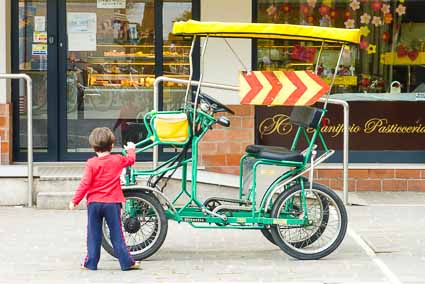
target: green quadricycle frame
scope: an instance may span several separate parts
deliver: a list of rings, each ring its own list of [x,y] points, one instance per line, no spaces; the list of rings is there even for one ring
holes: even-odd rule
[[[137,153],[152,150],[154,154],[154,165],[152,169],[128,168],[124,176],[125,184],[123,188],[126,201],[122,216],[123,231],[130,252],[138,261],[154,254],[161,246],[167,234],[168,220],[187,223],[196,228],[235,229],[259,229],[267,239],[292,257],[299,259],[319,259],[330,254],[341,244],[347,230],[347,214],[343,203],[336,193],[325,186],[313,182],[313,168],[333,155],[334,151],[328,148],[320,131],[322,118],[326,113],[327,99],[322,109],[300,105],[293,108],[290,118],[292,123],[298,127],[294,140],[290,148],[255,145],[249,145],[240,161],[240,176],[239,195],[231,198],[223,197],[211,197],[201,200],[198,194],[197,180],[198,168],[198,147],[205,134],[217,124],[224,127],[230,127],[230,120],[224,116],[217,117],[217,113],[234,113],[228,107],[200,90],[204,86],[221,89],[239,90],[235,87],[203,82],[204,56],[209,37],[223,37],[281,39],[305,41],[320,41],[322,45],[315,62],[319,62],[322,51],[327,43],[342,44],[337,65],[338,67],[346,44],[359,44],[359,30],[290,25],[239,23],[205,23],[190,21],[175,23],[173,30],[174,34],[193,37],[190,61],[197,37],[206,37],[201,51],[201,72],[199,81],[192,80],[193,70],[191,63],[189,80],[167,79],[188,85],[183,110],[169,111],[152,111],[143,116],[148,136],[137,144]],[[275,166],[282,170],[280,176],[272,182],[260,197],[257,193],[257,174],[260,166]],[[181,170],[181,189],[171,201],[164,192],[167,182],[177,169]],[[160,164],[156,163],[157,148],[165,145],[177,148],[175,156]],[[103,246],[110,254],[114,255],[107,225],[103,225]],[[308,144],[304,150],[299,147],[301,138]],[[155,94],[160,80],[156,79]],[[192,176],[188,184],[188,170]],[[337,72],[336,67],[331,87]],[[192,86],[198,86],[193,93]],[[231,51],[237,55],[229,45]]]

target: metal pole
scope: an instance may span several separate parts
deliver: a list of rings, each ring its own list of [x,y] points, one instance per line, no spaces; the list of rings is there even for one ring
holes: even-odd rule
[[[27,161],[28,167],[27,171],[28,181],[28,207],[32,207],[33,179],[33,143],[32,120],[32,78],[25,74],[0,74],[0,79],[22,79],[26,81],[27,103]]]
[[[341,105],[343,108],[344,125],[343,136],[343,201],[345,205],[348,205],[348,173],[349,151],[349,105],[346,101],[328,98],[320,98],[319,102]],[[206,82],[192,81],[181,79],[172,78],[161,76],[156,78],[154,85],[154,102],[158,101],[158,89],[160,82],[171,82],[183,84],[189,84],[193,86],[199,86],[199,84],[205,87],[234,91],[238,91],[241,89],[236,86],[227,85],[211,83]],[[154,159],[153,164],[156,165],[158,164],[158,155],[155,155],[155,149],[154,151]],[[157,105],[158,104],[154,103],[155,109],[157,111]]]
[[[344,125],[343,132],[343,201],[345,205],[349,205],[348,194],[348,176],[349,154],[349,106],[348,102],[342,100],[322,98],[318,100],[325,103],[326,101],[331,104],[335,104],[343,106],[343,127]]]

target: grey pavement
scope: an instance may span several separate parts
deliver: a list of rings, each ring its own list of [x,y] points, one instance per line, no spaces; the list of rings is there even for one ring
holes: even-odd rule
[[[425,194],[417,194],[413,199],[406,194],[395,193],[392,199],[385,194],[366,194],[358,195],[368,206],[348,206],[350,230],[360,237],[372,251],[373,255],[367,252],[352,235],[348,234],[338,250],[326,258],[316,261],[299,261],[291,258],[269,242],[258,231],[194,229],[185,224],[177,224],[170,221],[167,238],[162,248],[148,260],[142,262],[142,270],[121,272],[117,261],[103,250],[98,271],[83,271],[78,268],[85,254],[85,239],[86,211],[43,210],[9,207],[0,207],[0,283],[115,283],[214,282],[273,282],[296,283],[425,283],[425,201]],[[385,268],[392,272],[392,279]]]

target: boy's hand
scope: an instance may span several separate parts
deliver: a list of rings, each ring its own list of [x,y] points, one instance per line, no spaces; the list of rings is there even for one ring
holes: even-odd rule
[[[134,149],[136,148],[135,144],[132,142],[127,142],[127,145],[124,145],[125,150]]]
[[[71,200],[69,203],[69,209],[71,210],[75,209],[76,206],[75,205]]]

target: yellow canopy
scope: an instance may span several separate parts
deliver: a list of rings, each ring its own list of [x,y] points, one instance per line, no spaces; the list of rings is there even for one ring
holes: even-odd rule
[[[210,22],[202,22],[191,20],[184,22],[176,22],[173,26],[173,33],[177,35],[186,36],[192,36],[196,35],[200,36],[221,37],[248,38],[275,39],[300,40],[334,42],[359,44],[360,40],[360,33],[359,29],[351,29],[333,28],[314,26],[295,25],[283,24],[249,23]]]

